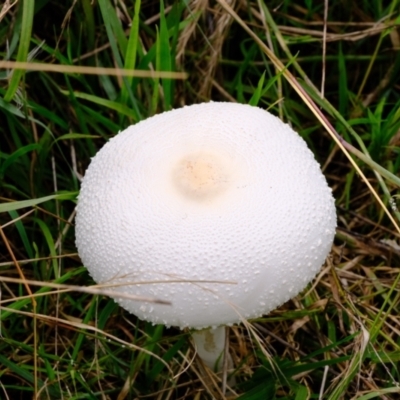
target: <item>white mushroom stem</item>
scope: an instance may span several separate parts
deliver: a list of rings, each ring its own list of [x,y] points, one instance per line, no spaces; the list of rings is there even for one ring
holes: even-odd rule
[[[195,331],[191,334],[193,339],[197,353],[207,367],[216,372],[220,372],[223,366],[226,335],[226,326],[220,326],[216,328],[209,328]],[[233,363],[229,353],[228,356],[228,368],[232,367]]]

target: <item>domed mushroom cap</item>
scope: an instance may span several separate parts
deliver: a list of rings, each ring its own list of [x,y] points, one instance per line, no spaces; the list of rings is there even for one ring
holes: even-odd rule
[[[83,262],[96,282],[104,284],[126,284],[112,290],[171,301],[172,306],[133,301],[116,297],[119,304],[142,319],[156,323],[185,327],[200,328],[234,323],[266,314],[297,294],[311,281],[319,270],[331,248],[336,226],[336,217],[333,197],[319,166],[302,138],[279,119],[260,108],[230,103],[204,103],[166,112],[131,126],[109,141],[92,160],[84,178],[78,203],[76,222],[76,243]]]

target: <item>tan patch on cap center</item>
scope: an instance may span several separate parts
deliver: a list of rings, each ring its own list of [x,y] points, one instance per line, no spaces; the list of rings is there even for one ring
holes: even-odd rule
[[[189,198],[200,202],[212,199],[222,193],[226,188],[228,184],[228,168],[223,159],[214,154],[202,153],[196,153],[183,158],[178,162],[173,172],[173,181],[178,190],[185,196]]]

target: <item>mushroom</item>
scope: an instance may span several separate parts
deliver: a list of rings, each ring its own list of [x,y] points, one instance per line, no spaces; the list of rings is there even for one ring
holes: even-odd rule
[[[219,360],[224,346],[224,327],[266,314],[298,294],[315,277],[331,248],[336,226],[334,199],[318,164],[302,138],[278,118],[260,108],[238,104],[210,102],[165,112],[131,126],[110,140],[92,160],[84,178],[78,202],[76,222],[76,243],[81,259],[96,282],[112,285],[116,300],[121,306],[141,319],[157,324],[199,330],[193,336],[197,350],[208,366],[220,368]],[[172,306],[131,300],[117,296],[120,292],[170,301]]]

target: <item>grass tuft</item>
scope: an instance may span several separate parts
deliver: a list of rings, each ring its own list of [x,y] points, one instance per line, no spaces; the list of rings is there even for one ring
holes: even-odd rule
[[[287,1],[161,1],[94,1],[6,0],[0,9],[0,323],[0,398],[11,399],[221,399],[397,399],[400,392],[400,283],[400,94],[400,5],[398,0],[346,2]],[[234,367],[225,384],[216,376],[205,377],[188,340],[189,332],[148,324],[128,314],[107,296],[107,290],[94,285],[78,257],[75,245],[74,224],[76,200],[82,176],[94,154],[121,129],[162,111],[208,100],[247,103],[268,109],[291,125],[309,143],[333,190],[338,212],[338,229],[331,255],[312,284],[303,293],[268,315],[230,329],[229,340]]]

